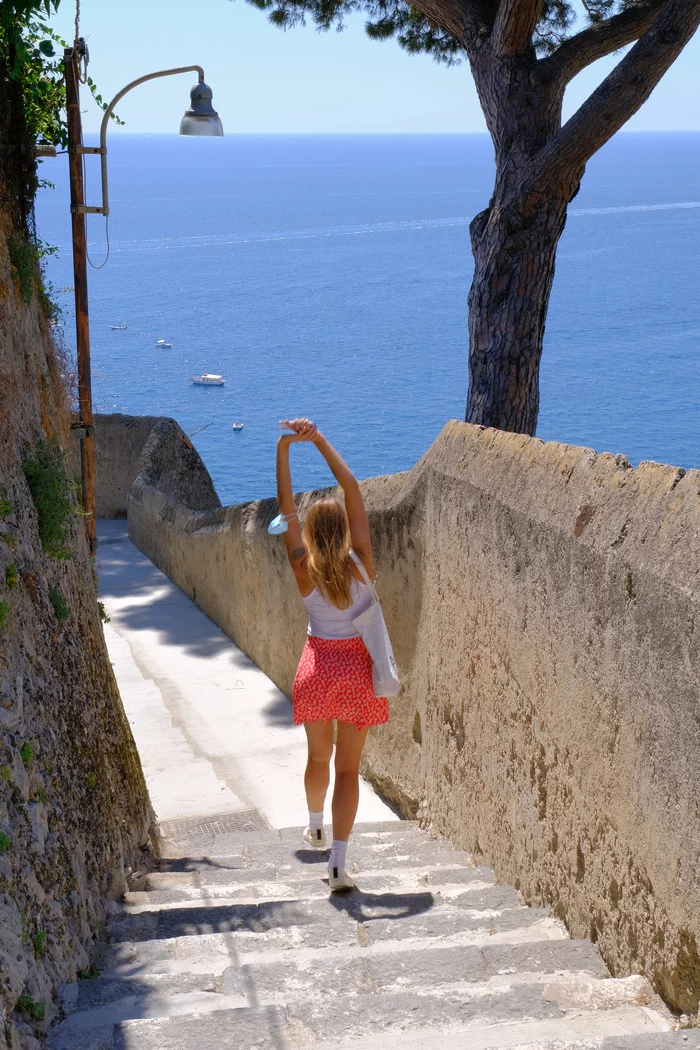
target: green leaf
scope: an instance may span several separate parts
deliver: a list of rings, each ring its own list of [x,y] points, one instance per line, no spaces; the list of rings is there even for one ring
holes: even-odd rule
[[[54,57],[56,53],[54,49],[53,45],[50,40],[45,40],[40,42],[39,49],[44,56],[50,57]]]

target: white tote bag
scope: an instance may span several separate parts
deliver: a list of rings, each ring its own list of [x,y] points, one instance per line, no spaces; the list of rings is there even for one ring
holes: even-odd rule
[[[392,697],[398,693],[400,685],[395,658],[385,623],[376,589],[365,568],[354,551],[350,551],[350,556],[355,563],[370,591],[372,598],[372,602],[368,609],[353,619],[353,623],[360,634],[372,658],[372,672],[374,692],[376,697]]]

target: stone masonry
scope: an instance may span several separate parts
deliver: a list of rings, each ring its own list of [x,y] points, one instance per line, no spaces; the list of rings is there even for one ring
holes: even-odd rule
[[[543,908],[524,908],[515,890],[497,883],[491,870],[408,822],[359,825],[353,834],[352,855],[358,890],[329,898],[324,854],[304,847],[299,828],[267,832],[229,833],[167,842],[158,869],[132,882],[123,909],[113,908],[99,977],[66,987],[66,1019],[51,1033],[50,1050],[312,1050],[335,1046],[348,1050],[497,1050],[698,1050],[700,1033],[671,1031],[671,1019],[645,977],[611,978],[594,946],[587,940],[571,940],[563,924]]]

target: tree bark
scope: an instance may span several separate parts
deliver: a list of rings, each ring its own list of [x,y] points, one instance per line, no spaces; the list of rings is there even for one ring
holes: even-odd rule
[[[560,130],[564,80],[552,77],[533,55],[496,56],[486,48],[472,62],[473,75],[495,147],[496,177],[494,193],[488,208],[474,218],[469,229],[475,268],[468,300],[470,348],[466,422],[534,435],[539,409],[539,370],[547,310],[554,276],[556,251],[565,223],[568,204],[577,191],[583,172],[583,165],[534,190],[534,181],[542,177],[541,157]]]
[[[468,300],[470,348],[469,359],[469,388],[466,413],[466,422],[535,435],[539,406],[539,370],[548,305],[554,276],[556,249],[565,224],[568,199],[568,194],[548,203],[529,219],[520,208],[521,221],[504,221],[498,217],[501,210],[497,202],[474,219],[470,228],[475,265],[473,281]]]

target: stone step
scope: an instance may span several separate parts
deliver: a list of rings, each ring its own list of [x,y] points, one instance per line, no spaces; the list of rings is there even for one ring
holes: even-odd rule
[[[542,918],[528,925],[514,925],[499,932],[477,924],[466,928],[457,910],[445,910],[424,918],[358,923],[352,922],[318,925],[285,926],[260,932],[243,929],[232,933],[213,933],[146,940],[120,940],[106,947],[100,966],[105,974],[193,972],[223,972],[231,958],[246,958],[252,961],[262,957],[278,955],[283,958],[302,951],[307,959],[315,955],[321,958],[327,948],[348,953],[366,951],[377,954],[402,950],[427,951],[434,947],[533,944],[544,942],[568,942],[568,933],[558,920]]]
[[[315,926],[324,938],[335,928],[352,923],[362,924],[369,940],[378,934],[389,939],[437,935],[468,930],[486,930],[491,935],[548,921],[554,932],[547,936],[567,937],[564,925],[550,918],[548,910],[519,906],[494,908],[476,894],[462,893],[447,901],[428,891],[409,894],[402,893],[321,895],[316,899],[271,899],[258,902],[222,899],[179,902],[153,907],[147,905],[127,905],[124,914],[109,924],[110,941],[147,940],[204,934],[242,932],[262,933],[289,926]],[[507,904],[507,893],[502,900]]]
[[[280,830],[223,832],[219,830],[210,833],[192,834],[186,832],[177,837],[165,836],[165,854],[172,858],[186,857],[199,851],[219,856],[226,855],[232,856],[273,852],[278,850],[297,851],[307,851],[311,849],[302,838],[303,824],[302,820],[297,826]],[[457,852],[449,841],[430,835],[416,825],[402,821],[376,825],[371,824],[356,826],[350,839],[354,849],[386,849],[394,845],[407,849],[424,847],[431,844],[442,850]],[[326,830],[328,841],[332,839],[332,829],[328,823]]]
[[[205,834],[180,838],[171,836],[165,838],[166,844],[171,842],[177,845],[185,840],[190,846],[199,839],[208,846],[225,846],[233,855],[246,850],[273,849],[282,845],[302,848],[303,815],[300,813],[300,822],[297,826],[280,829],[246,831],[216,832],[210,835]],[[453,848],[449,841],[430,834],[419,826],[417,822],[402,820],[356,824],[353,829],[351,842],[359,844],[397,841],[421,843],[426,842],[434,842],[448,848]],[[331,835],[331,825],[326,823],[326,834]],[[180,854],[182,850],[168,850],[167,853]]]
[[[126,898],[127,904],[157,906],[191,900],[226,898],[256,900],[297,897],[314,898],[329,895],[326,861],[322,865],[301,871],[283,872],[276,868],[227,870],[208,873],[152,873],[143,880],[143,889],[130,891]],[[399,867],[393,870],[375,869],[354,871],[357,865],[350,864],[348,870],[356,881],[359,893],[402,892],[409,893],[435,886],[443,898],[495,886],[492,871],[487,868],[437,867]],[[506,887],[497,887],[500,891],[511,895],[515,905],[519,903],[516,892]]]
[[[298,826],[277,831],[216,833],[207,835],[191,836],[182,841],[166,838],[165,849],[166,863],[178,862],[182,865],[191,859],[208,858],[239,860],[266,863],[273,857],[296,858],[302,862],[315,854],[324,854],[308,846],[302,838],[303,823]],[[438,855],[452,858],[452,861],[474,866],[475,861],[469,853],[455,848],[448,840],[430,835],[415,824],[403,820],[379,824],[363,824],[354,826],[348,851],[353,855],[381,856],[417,852],[425,856]],[[326,832],[330,849],[331,828],[327,825]]]
[[[653,1000],[646,982],[640,978],[602,980],[552,977],[543,983],[461,982],[448,990],[370,992],[359,997],[351,987],[340,997],[327,987],[317,988],[315,997],[281,1006],[259,1005],[251,1009],[229,995],[191,992],[169,999],[151,997],[141,1004],[124,1000],[71,1016],[51,1033],[50,1050],[222,1050],[227,1047],[266,1050],[334,1044],[369,1050],[443,1048],[448,1042],[451,1048],[546,1047],[548,1043],[568,1048],[571,1039],[666,1031],[669,1026],[663,1015],[643,1003]]]
[[[252,848],[233,853],[229,847],[219,849],[217,843],[207,844],[201,843],[186,856],[166,856],[159,863],[157,872],[164,874],[180,874],[195,873],[216,879],[218,872],[247,870],[270,872],[274,870],[279,874],[322,872],[327,867],[329,851],[312,849],[301,844],[297,847],[281,844],[270,847]],[[429,871],[434,867],[462,868],[469,871],[477,868],[469,854],[459,852],[444,844],[421,841],[409,845],[398,842],[387,842],[359,845],[352,842],[348,849],[348,869],[353,871],[376,870],[388,871],[403,868],[419,868]],[[480,868],[488,873],[488,881],[495,881],[491,869]]]
[[[617,1009],[556,1021],[526,1021],[519,1024],[481,1029],[467,1029],[451,1028],[438,1033],[401,1034],[377,1040],[373,1039],[339,1043],[340,1050],[443,1050],[446,1044],[452,1050],[700,1050],[700,1034],[695,1035],[691,1032],[657,1030],[646,1012],[636,1007],[622,1007]],[[208,1044],[204,1043],[203,1050],[209,1050]],[[150,1050],[149,1043],[142,1050]]]
[[[427,941],[401,942],[400,951],[388,951],[385,943],[366,948],[301,949],[291,952],[237,952],[231,950],[198,958],[196,967],[187,955],[166,968],[156,972],[140,966],[117,967],[100,977],[70,986],[63,1003],[67,1012],[90,1010],[123,999],[134,1001],[197,992],[218,993],[244,999],[253,995],[256,1005],[282,1003],[291,997],[314,996],[321,987],[325,994],[356,994],[412,988],[418,993],[459,982],[489,982],[489,987],[514,981],[536,983],[552,974],[608,978],[608,973],[590,942],[563,940],[520,944],[448,945]]]
[[[188,890],[204,888],[225,895],[219,887],[228,888],[279,884],[294,887],[294,892],[315,891],[323,881],[327,892],[327,854],[316,854],[312,862],[298,868],[282,867],[270,864],[259,867],[227,868],[213,868],[196,871],[153,871],[139,880],[138,888],[130,891],[127,899],[136,902],[139,898],[133,894],[170,891],[172,900],[179,891],[186,897]],[[360,889],[376,891],[385,885],[389,888],[402,883],[412,888],[430,886],[460,886],[465,890],[475,885],[482,886],[496,885],[492,870],[486,867],[468,867],[436,863],[413,866],[403,861],[395,867],[385,862],[379,863],[375,860],[373,866],[361,867],[356,859],[349,858],[348,871],[355,877]]]

